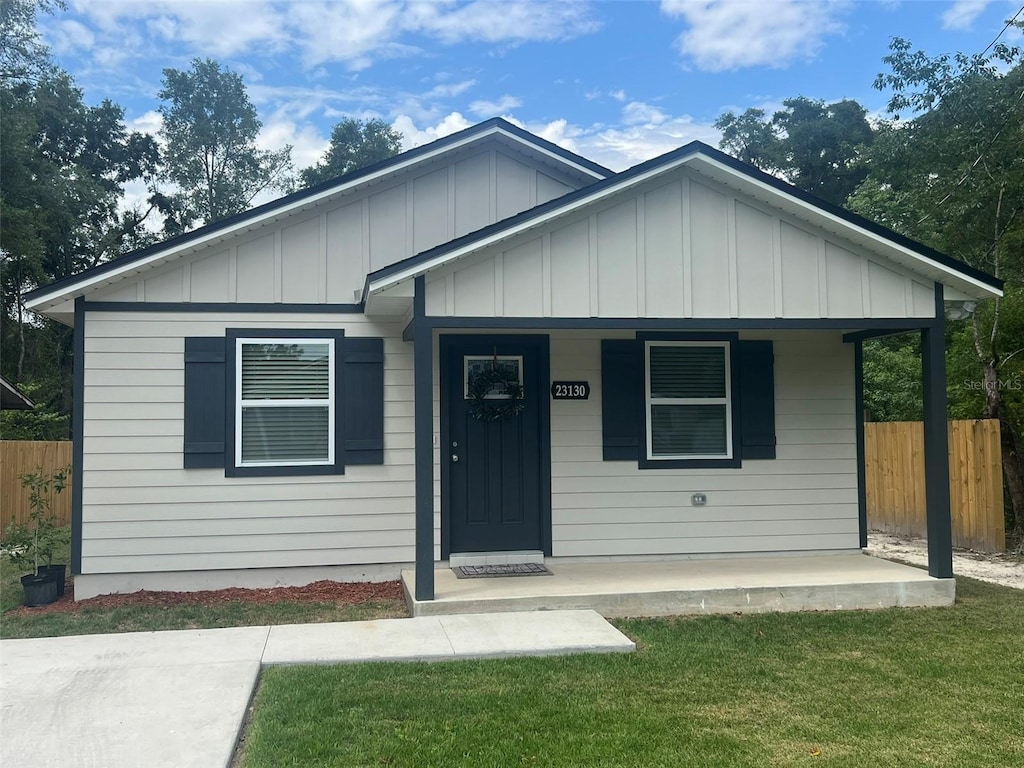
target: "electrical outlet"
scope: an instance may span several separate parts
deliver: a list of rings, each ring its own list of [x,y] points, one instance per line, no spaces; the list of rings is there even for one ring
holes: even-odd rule
[[[696,493],[691,496],[692,505],[697,506],[704,506],[707,502],[707,498],[706,494],[702,493]]]

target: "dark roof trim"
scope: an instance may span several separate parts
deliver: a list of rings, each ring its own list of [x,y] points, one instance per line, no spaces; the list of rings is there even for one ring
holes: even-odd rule
[[[15,386],[2,377],[0,377],[0,410],[31,410],[35,407],[34,403]]]
[[[364,298],[368,293],[370,283],[407,270],[510,228],[543,217],[546,213],[599,193],[606,189],[692,154],[702,154],[746,176],[903,247],[912,250],[941,265],[1002,291],[1003,281],[976,268],[902,235],[859,215],[817,197],[699,141],[693,141],[677,149],[632,167],[620,173],[552,200],[506,219],[368,274],[364,289]]]
[[[471,137],[498,128],[546,151],[556,155],[601,177],[614,176],[613,171],[516,126],[502,118],[493,118],[353,172],[321,183],[181,235],[170,238],[46,285],[27,293],[24,298],[29,301],[75,284],[85,278],[89,278],[118,269],[159,252],[183,246],[195,240],[217,232],[230,229],[249,220],[255,219],[342,185],[347,185],[380,173],[391,167],[414,161],[421,156],[432,153]]]

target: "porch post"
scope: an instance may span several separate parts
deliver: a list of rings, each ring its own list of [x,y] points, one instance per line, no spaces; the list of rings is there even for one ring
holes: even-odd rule
[[[950,504],[948,434],[944,328],[945,324],[943,285],[935,283],[935,322],[921,329],[923,380],[925,483],[927,509],[926,518],[929,575],[936,578],[949,578],[953,577],[952,560],[952,538]]]
[[[866,485],[866,471],[864,390],[863,367],[863,342],[859,339],[854,342],[855,372],[855,433],[857,457],[857,482],[858,510],[860,545],[862,549],[868,547],[868,532]]]
[[[433,450],[433,330],[425,314],[425,279],[421,276],[415,278],[413,328],[414,338],[414,438],[415,482],[415,600],[434,600]]]

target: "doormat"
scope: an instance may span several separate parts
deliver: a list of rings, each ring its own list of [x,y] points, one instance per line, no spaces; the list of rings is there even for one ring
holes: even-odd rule
[[[530,563],[515,564],[471,565],[456,567],[452,569],[458,579],[473,578],[483,578],[554,575],[544,564]]]

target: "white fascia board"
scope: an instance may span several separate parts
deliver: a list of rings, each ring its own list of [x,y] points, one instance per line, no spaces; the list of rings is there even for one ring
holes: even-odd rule
[[[368,294],[373,294],[459,259],[469,254],[510,238],[565,215],[573,210],[593,204],[646,181],[687,164],[694,154],[687,154],[666,165],[657,167],[617,184],[613,184],[595,193],[554,208],[541,216],[524,221],[517,225],[502,230],[453,250],[443,253],[428,261],[411,266],[406,269],[372,282],[368,285]]]
[[[531,151],[549,158],[559,165],[568,166],[580,174],[596,180],[601,180],[608,177],[607,176],[558,154],[539,145],[524,141],[519,137],[506,131],[500,127],[495,127],[493,132],[501,135],[525,147]]]
[[[273,210],[229,228],[198,237],[181,245],[159,250],[143,259],[127,263],[120,269],[113,269],[42,295],[25,304],[27,309],[43,313],[55,303],[87,292],[133,274],[140,273],[174,255],[184,255],[217,242],[266,225],[298,211],[311,209],[325,200],[361,186],[369,184],[381,178],[394,175],[420,164],[425,164],[440,156],[498,134],[532,151],[548,156],[558,163],[572,168],[580,173],[597,180],[604,177],[592,170],[504,130],[499,125],[444,146],[431,152],[388,167],[373,175],[361,177],[346,184],[331,188]]]
[[[713,167],[716,171],[739,179],[742,183],[752,186],[767,195],[786,200],[791,205],[801,208],[808,213],[809,217],[828,222],[832,226],[854,232],[860,237],[868,239],[875,244],[880,251],[895,252],[926,268],[916,270],[924,276],[931,277],[927,273],[936,271],[955,280],[972,286],[983,296],[996,298],[1003,296],[1003,291],[936,261],[918,252],[862,227],[844,218],[792,196],[788,195],[757,179],[737,173],[735,170],[706,155],[700,155],[698,161]]]

